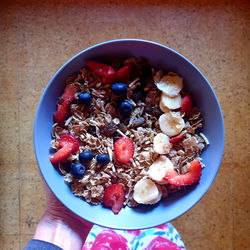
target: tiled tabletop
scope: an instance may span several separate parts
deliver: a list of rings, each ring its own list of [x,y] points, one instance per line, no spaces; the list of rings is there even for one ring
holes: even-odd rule
[[[0,6],[0,136],[0,249],[22,249],[31,238],[38,222],[45,208],[45,197],[34,154],[32,136],[33,122],[38,101],[47,83],[60,66],[78,52],[90,46],[103,41],[121,38],[138,38],[155,41],[178,51],[190,60],[202,71],[213,87],[221,105],[225,121],[226,138],[225,151],[219,172],[211,188],[198,204],[185,214],[172,222],[182,236],[188,249],[250,249],[249,195],[250,161],[248,145],[249,141],[249,98],[250,18],[250,1],[180,1],[145,1],[140,0],[118,1],[45,1],[28,1],[1,1]]]

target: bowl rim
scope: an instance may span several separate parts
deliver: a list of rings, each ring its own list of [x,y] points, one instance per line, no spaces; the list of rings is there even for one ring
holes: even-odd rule
[[[38,154],[36,144],[38,141],[37,130],[39,121],[38,120],[38,114],[41,107],[43,103],[43,99],[45,98],[45,94],[54,80],[66,66],[70,64],[74,60],[82,54],[93,49],[104,45],[109,44],[120,42],[140,42],[158,46],[170,51],[176,55],[180,57],[194,68],[201,76],[203,78],[210,89],[216,102],[218,108],[219,114],[222,130],[222,135],[221,154],[219,158],[217,170],[213,172],[213,174],[211,177],[211,182],[202,192],[198,199],[192,204],[186,207],[184,211],[173,216],[169,222],[179,217],[185,213],[189,210],[201,200],[207,192],[211,186],[217,174],[221,164],[223,156],[225,143],[225,129],[223,116],[221,108],[217,97],[212,87],[208,81],[199,69],[190,61],[180,53],[166,46],[159,43],[148,40],[140,39],[133,39],[127,38],[125,39],[121,39],[109,40],[104,42],[98,43],[83,50],[79,52],[64,63],[56,72],[47,84],[40,98],[35,115],[33,130],[33,143],[37,164],[39,168],[39,171],[44,181],[55,196],[58,200],[70,210],[77,215],[85,220],[100,226],[116,229],[130,230],[151,228],[152,225],[140,227],[139,225],[128,228],[102,224],[101,222],[97,222],[89,220],[76,213],[70,208],[66,206],[65,202],[58,197],[51,188],[44,176],[43,172],[40,167]],[[156,226],[159,224],[156,224],[152,226]],[[75,198],[79,199],[78,197]]]

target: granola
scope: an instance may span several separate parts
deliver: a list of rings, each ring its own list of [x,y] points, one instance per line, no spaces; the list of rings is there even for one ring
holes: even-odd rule
[[[147,58],[131,58],[124,60],[116,60],[111,64],[115,70],[125,65],[133,65],[129,75],[124,81],[127,87],[126,97],[116,96],[112,91],[112,82],[97,75],[88,67],[84,67],[74,74],[66,79],[66,86],[70,85],[74,87],[74,98],[68,102],[66,119],[55,123],[52,128],[52,137],[51,146],[57,151],[61,149],[60,140],[62,135],[69,134],[78,139],[79,149],[73,152],[58,164],[58,169],[70,187],[73,194],[94,205],[103,203],[105,189],[114,184],[121,183],[124,188],[124,206],[136,207],[139,203],[148,204],[153,204],[153,201],[138,202],[139,199],[135,199],[135,186],[145,180],[150,180],[154,182],[159,193],[157,201],[168,196],[168,194],[183,189],[186,185],[174,185],[166,179],[162,181],[158,181],[151,176],[149,169],[159,158],[164,156],[163,160],[170,160],[165,164],[172,164],[174,170],[180,175],[185,175],[188,171],[191,162],[202,160],[200,156],[203,149],[208,145],[208,141],[204,134],[199,134],[199,130],[202,126],[203,119],[198,109],[194,107],[183,111],[175,96],[179,95],[179,99],[186,95],[182,88],[182,78],[175,73],[170,72],[166,75],[160,70],[156,70]],[[84,165],[86,169],[84,175],[80,178],[75,178],[72,174],[69,163],[80,163],[79,155],[86,151],[90,151],[95,155],[104,154],[109,157],[109,163],[102,165],[98,163],[96,157]],[[122,137],[128,137],[133,141],[134,147],[133,159],[126,163],[119,162],[114,155],[114,143]],[[122,97],[132,105],[132,110],[128,115],[122,116],[118,106]],[[78,101],[80,93],[89,93],[91,97],[91,102],[85,104]],[[164,154],[157,152],[157,147],[161,147],[162,143],[168,143],[168,149]],[[167,107],[169,101],[178,107],[173,111]],[[177,136],[181,136],[174,143],[170,143],[171,139]],[[58,105],[62,105],[64,101],[62,97],[58,99]],[[154,140],[158,134],[165,134],[160,136],[159,143]],[[174,132],[168,129],[175,123]],[[173,77],[177,85],[170,81]]]

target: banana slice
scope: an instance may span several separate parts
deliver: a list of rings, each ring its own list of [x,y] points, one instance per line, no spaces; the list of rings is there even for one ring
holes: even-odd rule
[[[160,101],[159,104],[159,106],[162,112],[166,113],[172,111],[168,108]]]
[[[134,192],[133,197],[136,202],[142,204],[154,204],[161,200],[162,195],[161,191],[158,188],[156,184],[152,180],[147,178],[144,178],[139,181],[139,183],[138,181],[134,187]]]
[[[162,114],[159,118],[159,125],[162,132],[169,136],[174,136],[180,133],[185,126],[185,123],[179,112],[170,112]]]
[[[160,101],[160,106],[162,106],[172,110],[175,109],[177,109],[181,107],[181,97],[179,93],[177,96],[173,97],[171,97],[163,93],[162,93]]]
[[[172,148],[172,144],[169,142],[169,138],[166,134],[160,133],[158,133],[154,138],[153,144],[153,148],[156,153],[161,154],[168,154],[171,148]]]
[[[172,163],[168,157],[162,155],[149,167],[148,174],[151,179],[159,184],[165,184],[169,183],[165,180],[163,178],[168,170],[170,170],[174,169],[174,167]]]
[[[179,76],[176,73],[170,72],[162,78],[160,82],[156,84],[158,89],[160,90],[167,95],[171,97],[177,96],[183,87],[183,78]]]

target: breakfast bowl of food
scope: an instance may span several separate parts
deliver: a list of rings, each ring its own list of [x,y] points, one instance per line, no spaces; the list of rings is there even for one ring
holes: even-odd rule
[[[36,157],[42,176],[54,195],[69,209],[82,218],[95,224],[111,228],[132,230],[152,227],[171,221],[186,212],[200,200],[210,187],[219,169],[224,147],[224,126],[222,114],[217,98],[210,84],[198,69],[189,61],[178,53],[162,45],[148,41],[133,39],[124,39],[105,42],[84,50],[65,63],[57,72],[48,84],[39,102],[34,125],[34,145]]]

